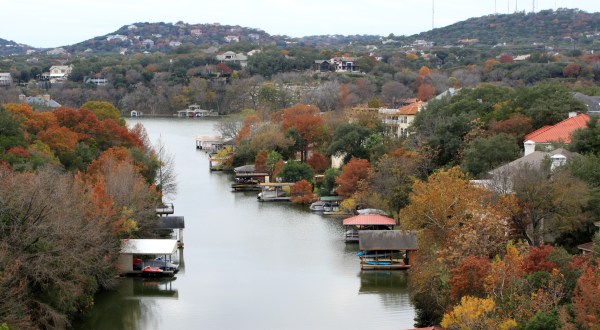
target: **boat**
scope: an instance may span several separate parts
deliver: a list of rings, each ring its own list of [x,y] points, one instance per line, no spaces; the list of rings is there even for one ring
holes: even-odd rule
[[[136,268],[142,270],[142,271],[148,267],[157,268],[163,271],[171,271],[176,274],[179,270],[178,265],[172,263],[162,259],[159,258],[155,259],[151,259],[143,261],[139,259],[134,259],[134,263],[133,267],[134,271]]]
[[[171,271],[165,271],[157,267],[146,266],[141,270],[140,275],[142,277],[146,277],[144,278],[151,277],[173,277],[175,272]]]
[[[314,212],[338,212],[340,208],[339,206],[339,202],[341,198],[337,196],[322,196],[319,201],[312,203],[309,207],[310,210]]]
[[[259,186],[261,188],[261,192],[257,196],[257,200],[261,202],[268,201],[290,201],[290,189],[296,183],[290,182],[272,182],[270,183],[260,183]]]

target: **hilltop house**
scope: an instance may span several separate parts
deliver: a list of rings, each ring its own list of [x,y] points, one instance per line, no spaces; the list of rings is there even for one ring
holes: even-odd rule
[[[39,95],[34,97],[30,96],[25,96],[24,94],[20,94],[19,96],[19,100],[21,103],[25,103],[31,105],[32,107],[55,108],[57,108],[61,106],[59,103],[55,101],[50,98],[50,95],[46,94],[41,96]]]
[[[10,73],[0,73],[0,86],[10,86],[12,83],[12,77]]]
[[[239,36],[238,36],[229,35],[224,37],[225,42],[230,43],[235,42],[239,42]]]
[[[217,60],[221,63],[237,63],[241,65],[242,67],[246,67],[247,63],[248,57],[242,53],[237,54],[232,51],[227,51],[227,52],[215,56],[216,60]]]
[[[53,83],[59,83],[67,80],[67,79],[69,75],[72,71],[73,69],[72,65],[67,66],[63,65],[59,65],[55,66],[50,66],[50,71],[42,74],[42,79],[44,79],[48,80]]]
[[[578,114],[574,113],[569,113],[569,118],[562,121],[554,125],[545,126],[525,136],[524,141],[525,156],[526,156],[532,153],[536,150],[536,146],[545,146],[546,149],[551,149],[551,143],[560,143],[569,144],[571,140],[571,133],[578,129],[587,127],[587,123],[590,119],[589,115],[585,114]]]
[[[339,57],[328,60],[315,60],[313,64],[314,71],[321,72],[335,71],[338,72],[347,72],[358,73],[360,72],[360,68],[355,62],[358,58],[348,57]]]
[[[408,129],[417,114],[427,103],[413,99],[415,101],[397,109],[385,109],[383,108],[379,109],[379,114],[382,118],[382,122],[389,127],[392,133],[398,137],[408,137]]]

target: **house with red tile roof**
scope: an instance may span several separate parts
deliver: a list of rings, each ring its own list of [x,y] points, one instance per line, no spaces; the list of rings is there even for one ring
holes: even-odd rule
[[[550,148],[552,143],[558,143],[569,144],[571,141],[571,134],[576,130],[580,128],[587,128],[587,123],[590,119],[590,116],[586,114],[580,114],[570,113],[568,118],[554,125],[548,125],[526,135],[524,141],[525,157],[535,151],[537,146],[541,145]]]
[[[383,123],[389,127],[394,134],[398,137],[408,137],[408,128],[414,119],[416,115],[426,104],[426,102],[418,101],[417,102],[415,98],[415,102],[409,104],[402,107],[398,109],[380,109],[379,113],[382,117]]]

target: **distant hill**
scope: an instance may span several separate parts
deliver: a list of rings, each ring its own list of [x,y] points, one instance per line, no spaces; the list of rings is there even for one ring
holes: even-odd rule
[[[476,38],[480,44],[489,45],[495,45],[503,43],[520,44],[545,43],[554,42],[560,39],[571,41],[567,38],[572,38],[577,42],[584,42],[588,39],[597,39],[600,32],[600,13],[589,13],[574,9],[560,9],[556,11],[546,10],[535,13],[522,13],[491,15],[466,20],[441,28],[435,29],[408,37],[410,39],[421,39],[434,42],[438,45],[452,45],[466,39],[467,43],[474,43]]]
[[[207,46],[239,43],[262,44],[268,44],[276,41],[271,36],[262,30],[238,26],[214,24],[189,24],[181,22],[175,24],[169,23],[152,23],[144,22],[125,26],[107,35],[101,36],[70,46],[63,47],[71,53],[83,52],[110,53],[149,51],[167,51],[183,45],[201,46]]]
[[[0,56],[20,55],[25,54],[27,50],[31,49],[35,49],[33,47],[26,45],[17,43],[13,41],[10,41],[0,38]]]
[[[412,45],[416,39],[434,43],[438,46],[456,46],[461,45],[487,47],[506,44],[526,46],[537,45],[575,44],[579,45],[594,44],[596,49],[600,49],[600,13],[589,13],[574,9],[560,9],[556,11],[546,10],[535,13],[522,13],[490,15],[466,20],[448,26],[409,36],[393,36],[385,37],[374,35],[322,35],[294,38],[283,36],[271,35],[260,29],[219,24],[157,23],[142,22],[124,26],[114,32],[75,44],[61,47],[69,53],[133,53],[143,51],[153,52],[174,50],[181,46],[198,46],[205,47],[240,44],[240,48],[248,50],[264,45],[275,45],[279,46],[296,45],[317,48],[357,46],[385,44],[392,47]],[[32,47],[0,39],[0,56],[23,54]]]

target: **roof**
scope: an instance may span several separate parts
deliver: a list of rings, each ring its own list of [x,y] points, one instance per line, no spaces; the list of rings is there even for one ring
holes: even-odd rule
[[[237,173],[243,173],[254,172],[255,170],[255,165],[249,164],[250,165],[245,165],[234,168],[234,172]]]
[[[321,196],[320,199],[322,201],[328,202],[337,201],[341,201],[342,199],[342,197],[338,196]]]
[[[388,250],[417,250],[417,239],[415,231],[384,230],[366,230],[364,231],[359,231],[359,249],[365,251]]]
[[[577,248],[586,252],[593,252],[593,242],[588,242],[590,243],[586,243],[578,245]]]
[[[421,101],[417,101],[417,102],[407,105],[398,109],[400,115],[416,115],[421,108],[423,104],[423,102]]]
[[[531,141],[537,143],[546,143],[554,141],[557,142],[570,143],[571,139],[571,133],[578,129],[587,127],[587,123],[590,119],[589,115],[585,114],[580,114],[564,120],[552,126],[545,126],[533,132],[526,135],[524,141]]]
[[[162,216],[160,217],[159,218],[159,228],[164,229],[181,229],[185,228],[184,216]]]
[[[121,239],[121,254],[137,254],[160,255],[169,255],[175,253],[177,249],[177,240],[163,239]]]
[[[360,214],[343,220],[343,225],[353,225],[357,226],[368,225],[396,225],[396,221],[392,218],[377,214]]]
[[[600,96],[590,96],[577,92],[573,94],[574,98],[580,101],[586,105],[588,109],[588,112],[599,112],[600,110]]]
[[[509,163],[496,168],[488,172],[493,175],[502,175],[507,173],[514,169],[517,169],[525,166],[526,164],[533,167],[541,165],[546,157],[550,157],[556,155],[564,155],[568,160],[580,154],[573,152],[567,150],[563,148],[559,148],[549,152],[539,151],[535,151],[523,157],[517,159]]]
[[[267,183],[259,183],[259,186],[262,187],[278,187],[293,186],[296,184],[293,182],[271,182]]]

